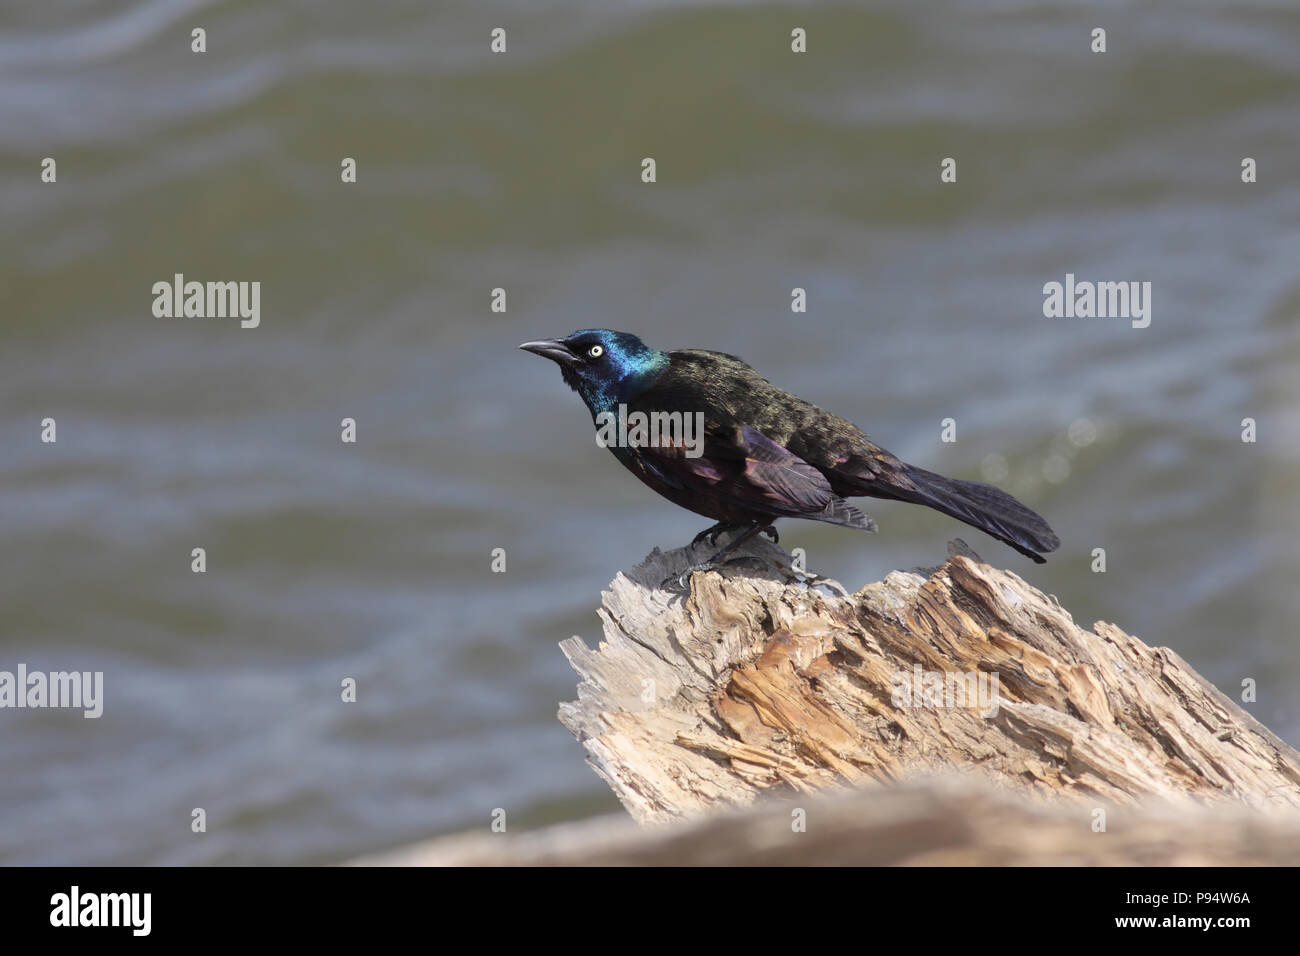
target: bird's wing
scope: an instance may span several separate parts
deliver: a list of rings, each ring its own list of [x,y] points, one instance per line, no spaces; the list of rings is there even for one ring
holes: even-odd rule
[[[765,515],[812,518],[874,531],[874,523],[835,494],[825,476],[818,469],[749,425],[706,426],[702,452],[698,457],[688,457],[685,443],[635,449],[640,464],[672,486],[728,500],[731,504]]]

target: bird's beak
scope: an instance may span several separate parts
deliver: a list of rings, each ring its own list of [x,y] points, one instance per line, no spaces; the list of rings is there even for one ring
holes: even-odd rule
[[[520,345],[519,348],[550,359],[562,365],[572,365],[578,360],[567,347],[562,340],[553,339],[526,342]]]

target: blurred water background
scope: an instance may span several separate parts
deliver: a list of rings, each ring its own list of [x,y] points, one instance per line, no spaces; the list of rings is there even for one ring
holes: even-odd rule
[[[555,644],[575,632],[595,643],[600,588],[655,547],[679,547],[707,523],[652,495],[596,446],[587,414],[550,364],[515,350],[520,341],[601,325],[640,333],[651,345],[735,351],[777,383],[854,420],[900,457],[961,478],[993,477],[1051,519],[1064,544],[1044,568],[932,511],[871,501],[879,535],[785,521],[781,541],[853,589],[893,569],[939,563],[953,535],[1057,597],[1085,625],[1102,618],[1181,654],[1230,696],[1257,680],[1256,717],[1300,745],[1300,513],[1300,4],[1285,2],[806,4],[538,2],[79,2],[0,7],[0,563],[0,669],[104,670],[105,713],[0,710],[0,863],[322,863],[488,822],[498,806],[516,829],[616,807],[554,714],[575,683]],[[151,286],[180,272],[190,279],[261,281],[261,322],[153,317]],[[1152,323],[1042,317],[1044,282],[1151,280]],[[491,28],[507,28],[507,54],[488,53]],[[939,161],[957,158],[958,183],[939,183]],[[1092,27],[1108,29],[1108,53],[1089,52]],[[790,53],[792,27],[808,30],[808,54]],[[341,158],[357,158],[358,183],[340,183]],[[42,418],[57,419],[57,444],[38,441]],[[340,442],[341,418],[358,420],[357,444]],[[1241,183],[1241,158],[1257,159],[1259,182]],[[340,703],[342,678],[357,679],[359,702]],[[190,572],[192,548],[207,548],[208,573]],[[639,182],[644,156],[657,159],[658,183]],[[807,289],[808,313],[790,313],[793,287]],[[506,548],[507,573],[489,572],[491,549]],[[488,310],[496,286],[508,290],[507,314]],[[207,53],[190,52],[192,28],[207,29]],[[57,184],[39,181],[45,156],[57,159]],[[1258,443],[1239,440],[1244,417],[1258,421]],[[194,807],[206,809],[208,833],[190,833]],[[957,442],[939,441],[945,417],[957,419]],[[1106,548],[1107,573],[1091,572],[1096,547]]]

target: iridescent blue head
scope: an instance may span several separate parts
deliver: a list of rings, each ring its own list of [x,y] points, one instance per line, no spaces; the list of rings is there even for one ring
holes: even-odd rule
[[[614,410],[618,403],[629,401],[654,382],[667,366],[670,357],[665,353],[647,346],[635,335],[606,329],[579,330],[562,339],[544,340],[523,343],[520,348],[551,359],[559,365],[565,382],[578,392],[593,413]]]

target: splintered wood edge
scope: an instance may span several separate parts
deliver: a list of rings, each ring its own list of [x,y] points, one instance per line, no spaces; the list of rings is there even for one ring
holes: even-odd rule
[[[735,568],[693,575],[686,592],[664,584],[707,555],[707,549],[654,550],[638,567],[617,576],[602,596],[603,641],[594,650],[575,636],[559,645],[580,679],[577,700],[561,704],[558,717],[583,745],[589,762],[639,822],[660,822],[726,806],[745,806],[767,793],[808,793],[954,768],[1042,798],[1067,798],[1127,804],[1146,798],[1300,807],[1300,756],[1166,648],[1151,648],[1110,623],[1081,629],[1061,605],[1011,572],[990,568],[959,540],[950,545],[948,561],[926,573],[896,571],[848,596],[837,582],[793,569],[788,553],[760,537],[736,552],[749,560]],[[996,713],[976,719],[968,708],[895,707],[889,690],[902,671],[922,665],[928,670],[1001,676]]]

